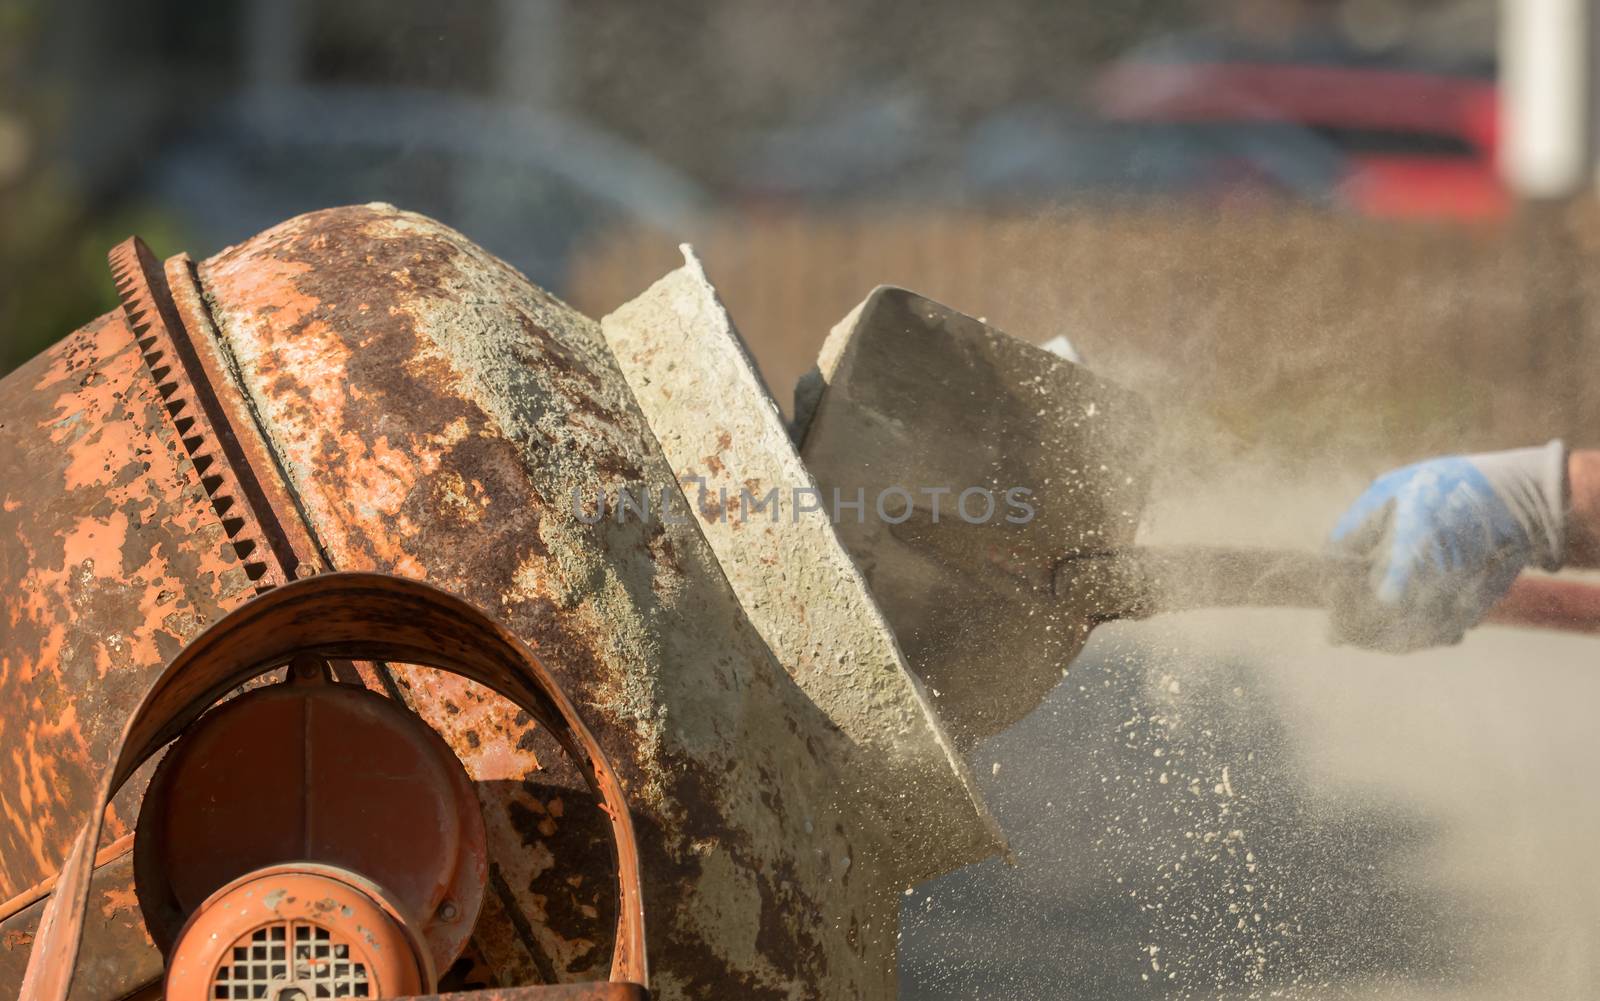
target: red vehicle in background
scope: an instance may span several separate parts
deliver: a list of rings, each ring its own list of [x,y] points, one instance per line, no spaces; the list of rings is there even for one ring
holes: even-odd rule
[[[1225,193],[1276,189],[1292,196],[1310,196],[1360,213],[1383,217],[1490,219],[1508,214],[1514,201],[1496,171],[1496,90],[1492,66],[1430,65],[1426,60],[1368,56],[1334,48],[1271,55],[1223,45],[1172,44],[1140,51],[1114,64],[1097,79],[1092,96],[1093,109],[1104,122],[1135,129],[1145,137],[1138,145],[1184,148],[1190,176],[1182,187]]]

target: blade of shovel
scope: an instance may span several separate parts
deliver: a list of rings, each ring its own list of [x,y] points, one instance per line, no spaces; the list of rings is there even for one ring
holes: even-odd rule
[[[815,372],[796,393],[796,434],[807,470],[833,507],[832,526],[863,576],[912,669],[922,678],[945,725],[963,748],[1000,731],[1034,710],[1060,681],[1060,671],[1087,639],[1087,625],[1050,595],[1050,571],[1063,549],[1132,545],[1142,509],[1154,430],[1148,407],[1136,394],[978,319],[904,289],[878,287],[827,336]],[[940,520],[923,525],[897,524],[907,503],[939,504]],[[1012,503],[1019,489],[1035,504],[1026,514]],[[1005,684],[995,684],[996,663],[1005,663]]]

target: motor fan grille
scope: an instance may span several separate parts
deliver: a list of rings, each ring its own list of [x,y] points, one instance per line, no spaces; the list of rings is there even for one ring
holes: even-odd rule
[[[302,921],[282,921],[263,926],[238,939],[214,975],[212,997],[216,1001],[277,1001],[281,997],[295,998],[295,988],[306,999],[357,998],[370,997],[371,984],[366,965],[352,955],[349,943],[320,925]]]

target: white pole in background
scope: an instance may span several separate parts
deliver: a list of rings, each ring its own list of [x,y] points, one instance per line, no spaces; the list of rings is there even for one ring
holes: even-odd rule
[[[1500,168],[1509,186],[1522,198],[1549,199],[1571,196],[1593,182],[1591,148],[1593,119],[1592,62],[1595,0],[1501,0],[1499,36]]]

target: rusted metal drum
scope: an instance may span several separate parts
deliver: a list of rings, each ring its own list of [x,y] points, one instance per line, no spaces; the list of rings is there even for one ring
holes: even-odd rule
[[[472,604],[528,645],[572,698],[618,772],[637,831],[656,997],[892,997],[898,896],[910,875],[883,830],[851,797],[849,741],[786,672],[750,622],[693,522],[583,519],[570,498],[677,481],[595,324],[445,226],[383,205],[367,205],[303,215],[197,264],[183,254],[161,263],[134,240],[112,255],[123,308],[90,323],[0,382],[0,995],[14,996],[42,904],[88,810],[108,751],[151,678],[204,628],[266,589],[326,571],[377,571],[426,581]],[[358,663],[340,674],[402,703],[441,734],[465,766],[483,810],[489,848],[489,889],[465,960],[441,974],[441,988],[568,982],[604,977],[615,933],[615,884],[593,849],[607,837],[606,818],[547,734],[509,702],[459,676],[400,664]],[[108,810],[74,997],[112,1001],[156,982],[161,968],[132,891],[131,842],[147,775],[137,775]]]

